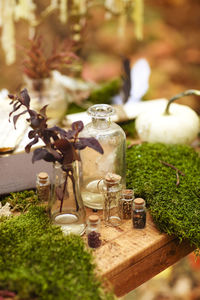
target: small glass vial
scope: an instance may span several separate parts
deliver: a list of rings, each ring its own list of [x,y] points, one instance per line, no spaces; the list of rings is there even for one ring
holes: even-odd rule
[[[80,133],[79,137],[95,137],[101,145],[105,153],[101,154],[88,147],[80,151],[80,155],[82,164],[82,173],[81,192],[84,204],[86,206],[93,209],[103,209],[103,195],[99,192],[98,183],[101,179],[106,177],[107,172],[119,174],[121,177],[121,183],[125,189],[126,169],[126,137],[122,128],[117,124],[111,121],[111,117],[115,114],[115,110],[112,106],[104,104],[99,104],[90,107],[87,112],[91,117],[92,121],[84,127],[83,131]]]
[[[131,219],[132,215],[132,209],[133,205],[134,193],[132,189],[123,189],[122,192],[121,197],[119,201],[119,210],[121,219]]]
[[[121,176],[117,174],[109,173],[105,176],[105,180],[104,180],[102,189],[104,198],[103,213],[104,221],[106,225],[111,226],[119,226],[121,223],[121,219],[119,209],[119,201],[121,196],[122,186],[120,182],[121,180]]]
[[[45,172],[39,172],[41,173],[37,174],[36,183],[36,191],[40,201],[43,202],[48,202],[50,198],[50,184],[49,175]]]
[[[88,246],[92,248],[96,248],[100,247],[101,243],[100,234],[100,219],[98,215],[94,214],[92,215],[90,215],[87,222],[87,230],[86,228],[87,238]]]
[[[132,215],[133,227],[136,229],[143,229],[146,225],[146,210],[145,203],[144,199],[140,198],[135,198],[133,202],[133,211]]]

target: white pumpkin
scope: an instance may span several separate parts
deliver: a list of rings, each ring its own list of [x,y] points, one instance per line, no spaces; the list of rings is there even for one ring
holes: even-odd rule
[[[171,103],[175,100],[183,96],[187,96],[193,94],[200,95],[200,91],[193,90],[189,90],[177,95],[164,103],[159,103],[153,106],[146,111],[140,114],[136,119],[136,129],[139,136],[142,141],[153,142],[157,142],[169,144],[190,144],[197,136],[200,129],[200,124],[199,117],[194,110],[187,106],[179,104]]]

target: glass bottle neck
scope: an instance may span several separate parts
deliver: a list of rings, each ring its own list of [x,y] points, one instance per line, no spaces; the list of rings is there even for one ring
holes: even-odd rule
[[[93,127],[94,127],[98,129],[105,129],[109,128],[111,123],[110,118],[97,118],[93,117],[92,120]]]

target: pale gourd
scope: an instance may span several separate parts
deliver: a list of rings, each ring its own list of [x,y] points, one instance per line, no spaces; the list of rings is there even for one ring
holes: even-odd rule
[[[188,106],[174,103],[173,102],[177,99],[181,97],[195,94],[200,96],[200,91],[196,90],[188,90],[175,96],[165,103],[159,103],[146,111],[142,112],[136,119],[136,129],[139,136],[142,141],[153,142],[158,142],[168,144],[190,144],[197,136],[199,132],[200,128],[200,124],[199,117],[195,111]]]

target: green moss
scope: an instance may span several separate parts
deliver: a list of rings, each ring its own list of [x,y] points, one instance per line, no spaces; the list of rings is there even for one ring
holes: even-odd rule
[[[104,299],[113,299],[112,294],[105,294],[102,289],[100,280],[94,274],[95,266],[93,262],[91,253],[85,249],[85,245],[81,237],[73,235],[64,237],[59,228],[51,225],[43,207],[31,207],[28,212],[17,217],[13,217],[0,223],[0,290],[4,289],[12,291],[16,293],[20,299],[61,300],[67,299],[71,300]]]
[[[4,204],[5,206],[6,202],[9,202],[12,208],[12,211],[19,211],[23,212],[27,210],[28,209],[30,205],[35,205],[39,203],[39,200],[34,190],[27,190],[20,192],[12,193],[5,197],[2,197],[2,200],[0,200],[3,206]]]
[[[194,245],[200,249],[200,178],[199,174],[200,166],[200,159],[198,154],[191,147],[184,145],[174,145],[152,144],[145,143],[143,144],[134,146],[127,150],[127,186],[134,189],[136,196],[143,197],[146,201],[150,212],[155,222],[161,231],[165,232],[171,235],[174,234],[181,240],[186,238]],[[180,179],[180,184],[176,186],[177,179],[175,170],[162,164],[160,160],[170,163],[183,172],[185,176],[179,175]]]
[[[134,138],[137,136],[135,125],[135,120],[127,120],[129,121],[120,122],[119,124],[123,129],[124,130],[127,137]]]
[[[84,107],[94,104],[103,104],[101,103],[107,104],[111,104],[111,99],[114,95],[118,94],[120,89],[121,83],[120,79],[113,79],[113,80],[102,84],[101,87],[97,88],[98,89],[93,90],[88,98],[84,103],[84,106],[80,106],[74,103],[71,103],[68,108],[67,113],[67,114],[71,114],[85,111],[87,109]]]
[[[103,103],[106,104],[110,104],[111,102],[111,98],[119,92],[120,87],[121,83],[120,79],[115,79],[111,81],[104,83],[100,88],[93,91],[87,100],[92,103],[95,104],[99,104]]]
[[[80,106],[75,103],[71,102],[73,103],[70,103],[67,110],[67,114],[71,114],[83,112],[85,111],[85,108]]]

